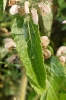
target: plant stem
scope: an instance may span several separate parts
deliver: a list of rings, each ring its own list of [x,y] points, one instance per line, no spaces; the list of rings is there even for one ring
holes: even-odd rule
[[[27,81],[26,72],[25,73],[25,68],[23,68],[22,72],[22,76],[20,89],[19,100],[25,100],[26,94]]]

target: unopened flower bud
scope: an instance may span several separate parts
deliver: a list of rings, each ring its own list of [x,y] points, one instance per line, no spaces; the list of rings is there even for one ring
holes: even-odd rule
[[[42,36],[41,39],[41,43],[43,47],[47,47],[50,42],[49,38],[46,36]]]
[[[63,65],[66,63],[66,46],[61,46],[58,50],[56,54],[56,57],[57,55],[59,59]]]
[[[65,55],[66,53],[66,46],[61,46],[58,50],[56,55],[58,56]]]
[[[25,1],[24,6],[25,13],[28,14],[29,12],[29,2],[27,1]]]
[[[14,5],[10,8],[9,12],[11,12],[9,13],[13,15],[18,13],[18,9],[21,7],[18,5]]]
[[[39,7],[44,14],[47,14],[51,12],[49,11],[51,11],[49,6],[42,2],[38,4]]]
[[[13,60],[16,59],[16,55],[12,55],[12,56],[6,59],[6,62],[11,63],[13,63]]]
[[[47,49],[43,49],[43,54],[45,59],[47,59],[51,57],[51,52]]]
[[[61,62],[63,66],[65,63],[65,57],[64,56],[60,56],[59,59]]]
[[[10,38],[6,38],[5,40],[4,38],[5,47],[8,51],[9,50],[13,48],[14,47],[16,47],[16,45],[14,41]]]
[[[61,22],[63,23],[61,24],[66,24],[66,20],[65,20]]]
[[[32,15],[32,17],[34,24],[36,24],[37,26],[38,22],[38,16],[37,11],[34,7],[31,11]]]

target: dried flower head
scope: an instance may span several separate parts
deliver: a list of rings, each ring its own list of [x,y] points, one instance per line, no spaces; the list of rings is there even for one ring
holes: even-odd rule
[[[44,58],[47,59],[51,57],[51,52],[47,49],[44,48],[43,51]]]
[[[38,22],[38,16],[37,11],[34,7],[31,11],[32,15],[32,17],[34,24],[36,24],[37,26]]]
[[[39,7],[43,13],[44,14],[49,14],[50,12],[51,11],[49,6],[42,2],[38,4]]]
[[[25,1],[24,6],[25,13],[28,14],[29,12],[29,2],[27,1]]]
[[[13,15],[18,13],[18,9],[21,7],[18,5],[14,5],[10,8],[9,12],[11,12],[9,13]]]
[[[10,38],[6,38],[5,40],[4,38],[5,48],[8,50],[10,50],[14,47],[16,47],[16,45],[14,41]]]
[[[43,47],[47,47],[50,42],[49,38],[46,36],[42,36],[41,39],[41,43]]]

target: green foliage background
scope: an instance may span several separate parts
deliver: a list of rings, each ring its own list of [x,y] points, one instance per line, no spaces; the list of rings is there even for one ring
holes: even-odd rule
[[[35,48],[40,41],[39,37],[35,36],[36,31],[37,30],[38,32],[38,26],[34,26],[31,19],[30,22],[28,17],[26,22],[22,25],[21,23],[16,23],[16,20],[14,25],[13,23],[13,27],[12,24],[14,21],[14,17],[10,15],[8,10],[9,8],[7,5],[3,15],[2,8],[3,10],[2,1],[3,0],[0,0],[0,35],[0,99],[3,100],[8,100],[12,99],[13,100],[13,98],[17,93],[18,95],[20,81],[21,80],[21,76],[23,75],[22,71],[23,67],[23,65],[18,59],[18,63],[17,61],[15,66],[15,64],[8,64],[6,61],[6,59],[16,52],[17,54],[17,51],[16,50],[9,52],[4,48],[4,44],[3,39],[7,37],[12,37],[11,33],[10,35],[11,29],[11,25],[12,27],[12,31],[13,37],[16,42],[17,46],[17,49],[20,54],[20,58],[24,60],[22,53],[25,57],[25,53],[23,51],[25,51],[26,53],[26,47],[27,45],[32,49],[31,52],[32,53],[30,57],[29,57],[31,60],[31,57],[35,57],[35,59],[38,58],[39,62],[38,65],[43,65],[43,61],[41,62],[40,63],[41,55],[42,54],[38,54],[37,53],[39,48],[41,52],[41,45],[38,45],[38,49],[37,49],[36,54],[33,51],[35,50]],[[46,88],[44,93],[41,98],[41,100],[54,100],[55,97],[55,100],[65,100],[66,96],[65,91],[66,93],[66,88],[65,84],[66,82],[65,67],[63,70],[63,66],[60,63],[57,58],[53,57],[52,57],[46,61],[45,62],[46,69],[47,73]],[[50,44],[52,47],[55,55],[57,50],[60,46],[65,45],[66,47],[66,24],[64,24],[63,26],[62,21],[66,19],[65,8],[66,10],[66,1],[64,0],[54,0],[53,3],[52,7],[53,15],[53,19],[52,23],[50,17],[48,18],[49,22],[51,22],[52,26],[52,28],[48,33],[50,37],[51,42]],[[45,82],[45,75],[42,74],[46,72],[43,70],[43,66],[42,68],[39,67],[38,69],[40,70],[40,74],[41,75],[38,74],[39,72],[36,73],[37,70],[35,60],[33,60],[32,58],[32,62],[34,62],[35,66],[33,65],[34,66],[34,70],[30,68],[31,64],[31,63],[29,59],[28,59],[28,55],[26,54],[27,57],[26,61],[23,62],[26,67],[28,75],[27,75],[29,80],[36,91],[41,94],[43,93],[43,89],[45,88],[45,85],[42,85],[44,81],[44,84]],[[27,90],[26,96],[26,100],[38,100],[40,99],[40,95],[39,95],[33,90],[28,81],[26,92]],[[29,31],[27,32],[29,35],[26,34],[24,35],[27,35],[28,39],[26,38],[21,37],[21,31],[20,30],[19,34],[17,33],[18,27],[14,26],[17,24],[21,24],[19,28],[23,27],[24,28],[23,30],[24,34],[28,25],[29,25],[31,33],[31,36],[30,36]],[[18,45],[22,42],[24,42],[25,47],[24,49],[23,45],[21,49],[21,45]],[[33,75],[30,79],[29,75],[30,77],[32,73],[35,73],[37,75],[39,75],[36,79],[36,76],[33,74]],[[40,27],[42,33],[43,32],[45,31],[45,35],[47,30],[42,30],[42,26],[41,28]],[[32,26],[35,31],[35,33],[34,34],[31,28]],[[28,71],[27,65],[30,63],[29,69]],[[27,42],[25,42],[25,40],[28,41],[29,40],[28,44],[26,45]],[[40,75],[43,76],[40,79],[39,81],[39,79]],[[24,20],[25,19],[21,18],[20,21]],[[34,42],[34,47],[32,47],[32,45]],[[28,63],[24,63],[27,62],[27,58],[28,60],[29,61]],[[44,24],[44,27],[46,27],[46,24]],[[29,47],[28,49],[29,53],[30,53]],[[27,26],[27,22],[29,22],[29,23]],[[38,43],[36,44],[36,39]],[[19,17],[16,18],[19,19]],[[24,41],[21,41],[22,39]],[[57,68],[57,69],[55,68],[56,66]],[[30,69],[32,71],[29,71]],[[46,19],[41,19],[44,20]],[[14,29],[16,29],[17,27],[17,30]],[[36,34],[37,35],[39,32]],[[35,37],[33,38],[34,35]],[[30,38],[30,37],[31,37],[31,41]],[[40,60],[39,58],[40,55]],[[21,38],[21,40],[19,39]],[[22,51],[20,50],[24,50]],[[57,67],[56,65],[57,63]],[[17,87],[18,85],[18,89]],[[41,23],[40,24],[41,26]],[[43,71],[45,72],[42,72]],[[44,77],[44,80],[43,79]],[[39,88],[36,88],[37,87]]]

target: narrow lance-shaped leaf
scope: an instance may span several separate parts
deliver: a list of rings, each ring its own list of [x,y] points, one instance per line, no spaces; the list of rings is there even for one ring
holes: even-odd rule
[[[48,14],[43,14],[42,11],[40,15],[39,13],[39,22],[40,30],[42,34],[43,35],[47,35],[49,38],[51,34],[52,22],[53,18],[53,14],[51,9],[50,12],[50,14],[48,11]],[[50,8],[50,9],[52,8],[51,7],[49,3],[48,5]]]
[[[41,45],[39,32],[38,27],[38,25],[35,25],[29,17],[24,18],[22,17],[17,17],[17,20],[16,18],[12,27],[12,31],[13,37],[16,43],[18,52],[22,61],[23,61],[23,63],[26,68],[26,72],[29,80],[32,86],[39,94],[42,94],[45,88],[45,84],[46,76],[43,60],[42,51]]]

